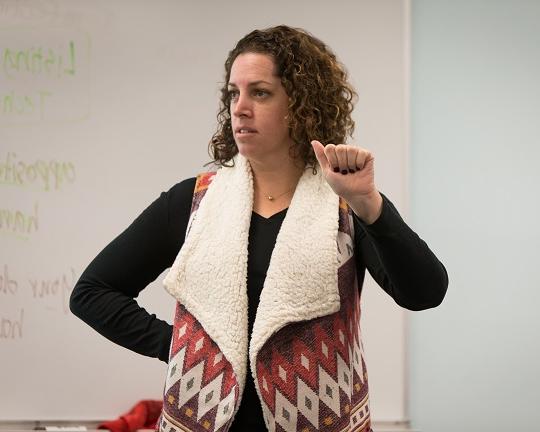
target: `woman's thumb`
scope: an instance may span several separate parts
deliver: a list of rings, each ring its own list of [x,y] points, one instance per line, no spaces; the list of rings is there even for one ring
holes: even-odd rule
[[[315,155],[320,164],[323,169],[326,169],[328,165],[328,161],[326,156],[324,152],[324,146],[320,142],[316,140],[312,140],[311,143],[313,147]]]

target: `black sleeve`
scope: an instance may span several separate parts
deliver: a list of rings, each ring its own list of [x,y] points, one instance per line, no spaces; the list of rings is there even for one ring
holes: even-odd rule
[[[416,311],[436,307],[443,301],[448,285],[448,276],[445,267],[436,257],[426,244],[403,220],[394,206],[386,196],[381,193],[383,200],[383,205],[381,215],[374,223],[367,225],[353,212],[353,216],[355,228],[355,241],[357,253],[357,269],[366,267],[373,278],[395,301],[399,305],[407,309]]]
[[[135,352],[167,362],[173,327],[165,321],[158,319],[155,314],[150,314],[134,300],[142,290],[172,264],[183,243],[191,207],[195,178],[190,178],[175,185],[169,191],[164,192],[133,221],[131,225],[101,251],[87,267],[76,284],[70,298],[70,308],[72,313],[110,340]]]

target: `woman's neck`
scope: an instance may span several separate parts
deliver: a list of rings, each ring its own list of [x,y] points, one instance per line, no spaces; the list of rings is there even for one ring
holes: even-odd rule
[[[252,170],[254,183],[254,189],[255,195],[272,196],[279,196],[283,194],[290,198],[304,170],[303,164],[288,158],[287,160],[273,166],[269,165],[264,165],[250,162]]]

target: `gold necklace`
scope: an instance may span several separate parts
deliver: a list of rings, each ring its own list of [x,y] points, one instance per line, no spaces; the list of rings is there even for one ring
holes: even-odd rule
[[[277,196],[273,196],[271,195],[265,194],[266,198],[270,201],[272,201],[284,195],[294,189],[294,187],[293,187],[282,194]]]

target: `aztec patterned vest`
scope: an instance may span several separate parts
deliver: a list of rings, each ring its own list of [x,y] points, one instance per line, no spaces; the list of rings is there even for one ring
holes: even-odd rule
[[[353,243],[354,231],[351,211],[344,200],[339,197],[339,222],[336,243],[338,263],[337,285],[339,289],[339,310],[332,314],[305,321],[293,322],[272,333],[257,353],[252,370],[266,425],[269,431],[307,432],[312,431],[353,432],[371,432],[367,377],[360,331],[360,295],[364,273],[357,275]],[[198,320],[179,300],[176,309],[164,394],[163,410],[156,428],[160,432],[203,431],[227,432],[240,405],[243,384],[231,363]],[[204,173],[197,177],[188,232],[201,202],[215,173]]]

